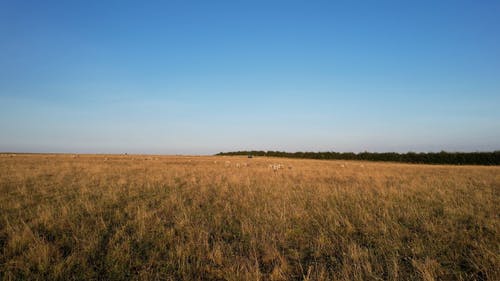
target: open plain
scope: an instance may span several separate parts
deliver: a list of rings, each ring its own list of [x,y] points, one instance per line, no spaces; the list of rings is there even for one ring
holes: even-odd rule
[[[7,280],[443,280],[500,280],[500,167],[421,165],[367,162],[303,160],[275,158],[158,156],[152,155],[84,155],[0,154],[0,279]]]

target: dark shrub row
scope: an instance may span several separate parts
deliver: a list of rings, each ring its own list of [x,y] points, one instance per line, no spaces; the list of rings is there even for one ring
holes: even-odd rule
[[[216,155],[247,155],[258,156],[281,157],[297,158],[316,159],[355,160],[384,161],[409,163],[430,164],[443,164],[466,165],[500,165],[500,151],[488,152],[447,152],[443,151],[438,153],[418,153],[410,152],[406,153],[384,152],[385,153],[369,152],[356,153],[348,152],[295,152],[269,151],[238,151],[234,152],[221,152]]]

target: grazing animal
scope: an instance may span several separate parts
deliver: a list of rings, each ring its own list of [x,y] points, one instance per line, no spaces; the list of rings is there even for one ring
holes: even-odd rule
[[[271,169],[276,172],[277,171],[280,169],[283,169],[284,167],[284,165],[282,164],[271,164],[267,167],[270,169]]]

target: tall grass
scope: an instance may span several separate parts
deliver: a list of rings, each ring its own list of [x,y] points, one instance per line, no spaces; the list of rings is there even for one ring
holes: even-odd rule
[[[435,166],[358,162],[229,157],[98,156],[87,155],[74,158],[68,155],[0,155],[0,279],[7,280],[500,280],[500,240],[499,235],[500,167],[471,167]],[[282,163],[285,168],[275,171],[267,167],[272,163]]]

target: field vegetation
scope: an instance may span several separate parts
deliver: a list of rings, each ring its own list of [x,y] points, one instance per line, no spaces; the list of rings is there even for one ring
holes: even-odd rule
[[[255,157],[251,159],[239,156],[189,157],[122,155],[17,155],[1,154],[0,159],[0,279],[5,280],[500,280],[500,239],[499,235],[500,167],[423,165],[350,161],[332,161]]]
[[[359,153],[347,152],[335,152],[331,151],[321,152],[293,152],[271,151],[235,151],[233,152],[221,152],[216,155],[234,156],[237,155],[250,155],[272,157],[281,157],[302,159],[341,160],[379,161],[408,163],[421,164],[435,164],[458,165],[500,165],[500,151],[486,152],[447,152],[443,151],[439,152],[420,153],[410,152],[406,153],[386,152],[381,153],[375,152],[363,152]]]

